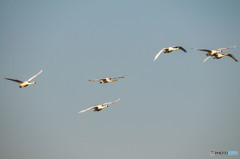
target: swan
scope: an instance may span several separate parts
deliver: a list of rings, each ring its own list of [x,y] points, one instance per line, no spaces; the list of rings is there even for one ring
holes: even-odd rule
[[[91,107],[86,109],[79,112],[77,113],[80,114],[92,109],[95,111],[99,111],[110,106],[107,105],[109,105],[119,101],[120,99],[120,98],[112,102],[109,102],[102,104],[94,106]]]
[[[101,83],[108,83],[117,81],[117,78],[126,78],[127,76],[126,74],[125,76],[117,77],[110,77],[98,79],[92,80],[88,80],[90,81],[94,81],[92,82],[99,81]]]
[[[155,56],[154,61],[156,61],[156,60],[162,52],[167,53],[169,53],[175,50],[181,49],[182,51],[187,52],[183,47],[179,46],[170,46],[172,47],[164,48],[158,52],[159,53]]]
[[[238,61],[234,55],[227,53],[223,54],[216,54],[214,55],[214,59],[219,59],[225,56],[228,56],[232,58],[237,62],[238,62]]]
[[[28,81],[23,81],[15,79],[10,78],[6,78],[4,79],[9,80],[19,83],[19,88],[26,87],[29,85],[34,84],[36,84],[36,82],[29,82],[42,73],[42,71],[41,69],[40,72],[35,75],[27,80]]]

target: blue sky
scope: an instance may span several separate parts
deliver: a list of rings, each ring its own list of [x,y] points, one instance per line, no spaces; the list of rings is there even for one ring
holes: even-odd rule
[[[75,159],[82,158],[86,159],[159,158],[177,158],[181,159],[192,158],[198,159],[207,158],[225,158],[226,156],[210,157],[210,150],[235,150],[240,152],[240,129],[239,125],[240,117],[240,83],[239,64],[230,58],[225,57],[220,60],[211,59],[202,64],[206,54],[190,48],[201,48],[216,49],[236,45],[237,48],[223,51],[234,54],[240,60],[240,38],[239,1],[235,0],[229,1],[220,0],[206,1],[151,1],[68,1],[2,0],[0,4],[0,109],[0,158],[7,159]],[[7,77],[27,80],[42,69],[43,73],[34,79],[38,84],[20,89],[16,83],[3,79]],[[112,101],[121,98],[119,102],[99,112],[90,111],[80,115],[77,112],[90,106]],[[188,52],[184,53],[179,50],[168,54],[161,54],[154,64],[153,58],[162,48],[181,44]],[[112,83],[102,84],[87,81],[91,79],[128,75],[128,77]]]

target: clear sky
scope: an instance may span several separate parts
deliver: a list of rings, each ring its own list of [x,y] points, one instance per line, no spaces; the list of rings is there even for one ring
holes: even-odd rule
[[[177,0],[168,1],[152,0],[143,1],[135,0],[108,1],[66,0],[0,0],[0,126],[0,159],[138,159],[155,158],[174,159],[181,159],[226,158],[226,156],[210,156],[210,151],[234,150],[240,152],[240,64],[228,57],[217,60],[210,59],[202,64],[206,56],[204,52],[196,51],[190,48],[202,48],[215,49],[237,45],[235,49],[223,50],[235,55],[240,61],[240,0],[201,0],[197,1]],[[5,77],[16,78],[24,81],[37,73],[43,68],[43,73],[33,80],[38,84],[19,89],[18,84],[4,79]],[[76,112],[94,105],[112,101],[121,98],[119,102],[113,104],[108,108],[98,112],[89,111],[80,115]],[[188,52],[184,53],[180,50],[167,54],[161,54],[154,64],[153,58],[162,48],[181,44]],[[91,79],[128,75],[128,77],[112,83],[104,84],[87,81]]]

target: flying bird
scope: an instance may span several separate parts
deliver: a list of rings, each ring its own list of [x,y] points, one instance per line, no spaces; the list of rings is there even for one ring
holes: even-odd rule
[[[171,46],[173,47],[164,48],[158,52],[159,53],[155,56],[154,61],[156,61],[156,60],[162,52],[167,53],[169,53],[175,50],[181,49],[182,51],[187,52],[183,47],[179,46]]]
[[[125,76],[117,77],[111,77],[98,79],[92,80],[88,80],[90,81],[94,81],[92,82],[99,81],[101,83],[108,83],[117,81],[118,78],[126,78],[127,76],[126,74]]]
[[[231,49],[237,47],[235,46],[230,46],[232,47],[225,48],[221,48],[216,50],[202,49],[195,49],[191,48],[194,50],[204,51],[208,53],[205,55],[208,57],[205,59],[204,60],[202,63],[203,63],[209,59],[209,58],[214,56],[215,54],[220,53],[223,51],[221,50],[227,49]]]
[[[234,55],[227,53],[223,54],[216,54],[214,55],[214,59],[219,59],[225,56],[228,56],[232,58],[237,62],[238,62],[238,61]]]
[[[26,87],[29,85],[34,84],[36,84],[36,82],[29,82],[42,73],[42,71],[41,69],[40,72],[35,75],[27,80],[28,81],[23,81],[15,79],[10,78],[6,78],[4,79],[9,80],[19,83],[19,88]]]
[[[99,111],[105,108],[109,107],[109,105],[119,101],[120,99],[120,98],[112,102],[109,102],[102,104],[90,107],[90,108],[83,110],[77,113],[80,114],[92,109],[95,111]]]

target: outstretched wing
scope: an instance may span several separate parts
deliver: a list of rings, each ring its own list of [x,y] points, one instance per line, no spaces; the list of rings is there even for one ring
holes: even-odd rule
[[[93,81],[94,82],[102,79],[96,79],[94,80],[87,80],[89,81]]]
[[[102,78],[100,79],[88,80],[89,81],[93,81],[93,82],[101,80],[106,80],[111,78]]]
[[[183,47],[179,46],[178,47],[178,48],[185,52],[187,52]]]
[[[96,107],[97,106],[92,106],[94,107],[91,107],[87,109],[83,110],[77,113],[79,114],[83,113]]]
[[[156,60],[163,51],[165,48],[163,48],[163,49],[159,51],[157,55],[155,56],[154,61],[156,61]]]
[[[185,52],[187,52],[183,47],[179,46],[172,46],[172,48],[175,48],[180,49]]]
[[[201,63],[203,63],[209,59],[209,58],[213,56],[209,56]]]
[[[221,48],[217,50],[220,50],[229,49],[236,48],[236,46],[232,46],[227,48]]]
[[[42,70],[39,70],[41,71],[26,81],[30,81],[42,73]]]
[[[21,84],[22,83],[25,81],[21,81],[16,79],[9,78],[5,78],[6,80],[10,80]]]
[[[197,50],[202,51],[211,52],[213,50],[205,49],[195,49],[191,48],[194,50]]]
[[[117,77],[111,77],[111,79],[122,78],[126,78],[127,76],[126,74],[125,76]]]
[[[108,102],[101,105],[104,105],[112,104],[119,101],[120,101],[120,98],[112,102]]]
[[[238,62],[238,61],[234,55],[230,54],[227,55],[231,57],[237,62]]]

